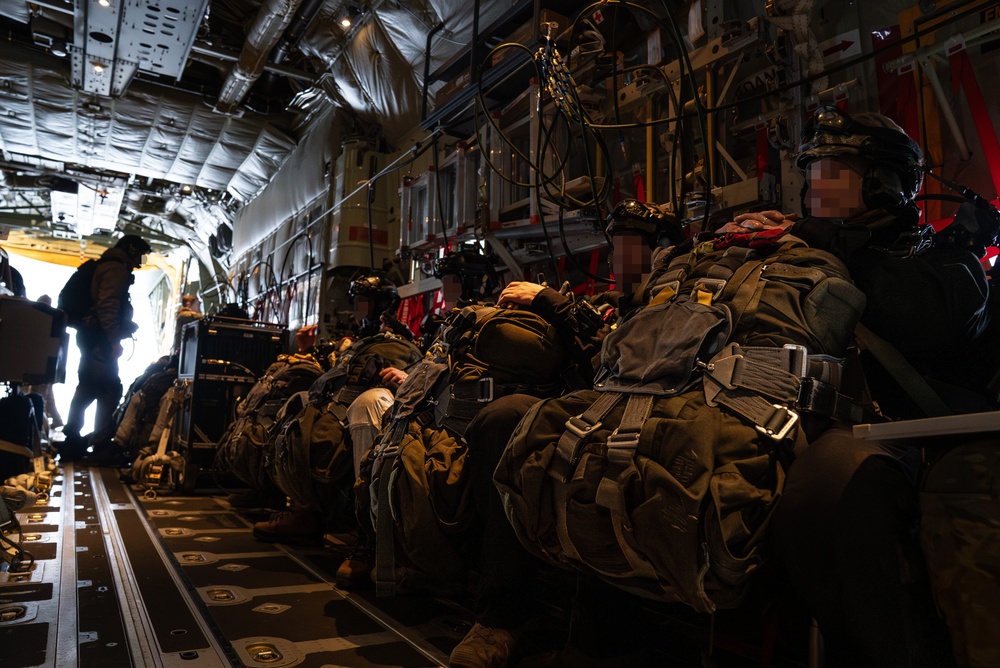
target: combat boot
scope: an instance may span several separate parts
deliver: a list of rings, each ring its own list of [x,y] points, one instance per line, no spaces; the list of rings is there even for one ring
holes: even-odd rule
[[[72,462],[81,460],[87,453],[88,443],[86,437],[76,434],[68,434],[62,441],[56,442],[52,445],[57,449],[61,462]]]
[[[374,550],[367,544],[357,546],[341,564],[336,573],[336,585],[343,589],[354,589],[372,586],[372,574],[374,566]]]
[[[484,626],[477,622],[459,644],[453,650],[449,659],[449,665],[453,668],[504,668],[508,665],[513,648],[520,636],[520,631],[507,629],[495,628]]]
[[[269,520],[255,523],[253,527],[253,536],[260,541],[292,544],[313,547],[322,545],[325,529],[325,524],[320,512],[300,507],[291,507],[273,515]]]

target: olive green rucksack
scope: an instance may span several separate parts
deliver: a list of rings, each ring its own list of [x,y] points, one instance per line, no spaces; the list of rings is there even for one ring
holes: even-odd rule
[[[617,586],[652,599],[683,602],[702,612],[736,602],[747,579],[764,561],[764,530],[784,483],[784,464],[806,440],[798,418],[807,411],[825,418],[857,416],[857,407],[839,392],[840,361],[827,355],[844,356],[864,303],[863,295],[850,283],[845,266],[832,255],[806,247],[801,241],[786,236],[777,247],[717,249],[707,244],[674,258],[675,249],[657,254],[652,275],[642,291],[646,306],[619,324],[603,343],[596,390],[575,392],[537,404],[519,424],[494,474],[517,537],[532,553],[555,565],[589,569]]]
[[[292,398],[285,408],[288,417],[282,421],[273,439],[274,443],[266,464],[275,485],[299,507],[322,510],[328,517],[338,516],[349,505],[347,497],[353,485],[353,471],[349,430],[335,412],[336,403],[315,404],[304,401],[305,392]]]
[[[266,450],[278,424],[279,412],[291,395],[308,389],[324,371],[319,363],[311,355],[281,355],[265,372],[237,407],[236,418],[229,426],[221,438],[215,456],[215,467],[232,473],[246,484],[257,490],[273,490],[274,486],[266,470],[265,463]]]
[[[278,428],[273,440],[272,452],[266,463],[271,477],[280,490],[300,506],[321,510],[331,517],[342,513],[354,482],[350,435],[345,420],[349,404],[364,391],[380,384],[379,372],[386,367],[405,369],[422,359],[423,354],[413,342],[393,334],[381,333],[357,341],[338,357],[334,367],[315,380],[304,399],[285,407],[287,417]]]
[[[541,397],[557,395],[565,390],[570,359],[553,326],[531,311],[502,309],[490,306],[469,306],[452,313],[438,341],[431,348],[431,355],[415,367],[397,393],[388,424],[362,472],[368,498],[359,495],[359,520],[368,512],[373,521],[376,540],[376,586],[378,595],[390,595],[398,591],[404,574],[421,573],[435,587],[460,588],[464,571],[456,546],[472,519],[472,508],[468,502],[467,447],[462,437],[468,424],[482,408],[495,398],[512,393],[526,393]]]
[[[416,590],[443,595],[455,595],[465,590],[468,580],[467,566],[461,556],[474,518],[465,462],[468,456],[467,444],[446,427],[436,427],[426,412],[421,418],[395,424],[404,429],[395,453],[388,455],[376,447],[363,459],[361,477],[356,488],[359,521],[364,522],[364,530],[376,537],[376,593],[381,596],[412,592]]]

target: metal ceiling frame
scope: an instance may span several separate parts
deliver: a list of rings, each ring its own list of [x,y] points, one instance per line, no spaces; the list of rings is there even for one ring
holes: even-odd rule
[[[142,71],[178,79],[182,74],[209,0],[170,0],[160,3],[153,3],[146,0],[76,0],[74,7],[74,42],[68,49],[72,57],[71,74],[73,86],[81,90],[104,96],[121,97],[137,72]]]

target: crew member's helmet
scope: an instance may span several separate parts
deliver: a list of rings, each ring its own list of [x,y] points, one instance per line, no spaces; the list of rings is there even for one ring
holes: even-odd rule
[[[372,270],[354,278],[349,285],[348,296],[355,300],[362,296],[368,299],[370,303],[368,317],[376,318],[386,311],[395,309],[398,305],[400,300],[396,286],[387,276],[384,271]]]
[[[151,245],[141,237],[133,234],[129,234],[120,238],[115,245],[115,247],[124,250],[133,261],[134,265],[138,268],[142,263],[142,256],[147,254],[152,251]]]
[[[606,230],[609,236],[636,234],[642,237],[650,248],[673,246],[684,240],[683,230],[674,214],[664,211],[658,205],[633,199],[627,199],[619,202],[608,217]]]
[[[477,302],[492,294],[498,289],[500,282],[492,259],[480,252],[472,250],[450,252],[435,262],[433,274],[436,278],[441,278],[446,275],[453,275],[459,278],[462,289],[461,299],[466,302]]]
[[[920,190],[923,179],[923,155],[919,146],[894,121],[880,114],[867,112],[858,113],[851,116],[835,106],[823,106],[816,111],[805,128],[804,139],[796,156],[796,167],[804,171],[811,162],[824,158],[858,156],[867,163],[862,186],[863,201],[869,210],[882,209],[891,211],[911,203]]]

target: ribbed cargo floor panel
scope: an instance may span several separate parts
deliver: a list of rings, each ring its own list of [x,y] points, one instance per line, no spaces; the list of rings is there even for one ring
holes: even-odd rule
[[[3,666],[249,666],[407,666],[440,666],[471,624],[471,616],[463,608],[420,596],[378,600],[369,592],[343,592],[334,585],[334,574],[349,547],[330,535],[324,548],[300,549],[260,542],[251,537],[253,514],[243,515],[228,506],[222,495],[140,497],[119,480],[114,469],[68,469],[56,479],[50,500],[17,514],[36,565],[30,573],[0,575],[0,644],[4,649]]]
[[[120,481],[114,469],[75,469],[71,464],[55,481],[50,498],[16,514],[24,535],[23,546],[36,558],[30,572],[0,574],[0,664],[3,668],[64,667],[122,668],[141,666],[176,668],[393,666],[419,668],[446,664],[448,655],[472,625],[472,615],[461,603],[417,595],[377,598],[372,589],[344,592],[334,585],[336,570],[350,549],[351,535],[327,534],[323,548],[294,548],[253,539],[252,521],[266,518],[266,511],[237,511],[230,507],[223,492],[145,498]],[[795,627],[787,638],[757,612],[717,615],[714,640],[707,619],[684,607],[651,605],[642,611],[651,627],[639,643],[650,652],[644,665],[705,666],[705,648],[711,646],[714,668],[745,668],[749,666],[802,666],[805,643]],[[526,620],[519,656],[532,665],[555,665],[554,652],[567,637],[567,604],[576,582],[572,573],[543,568],[532,590],[524,592],[543,605]]]

